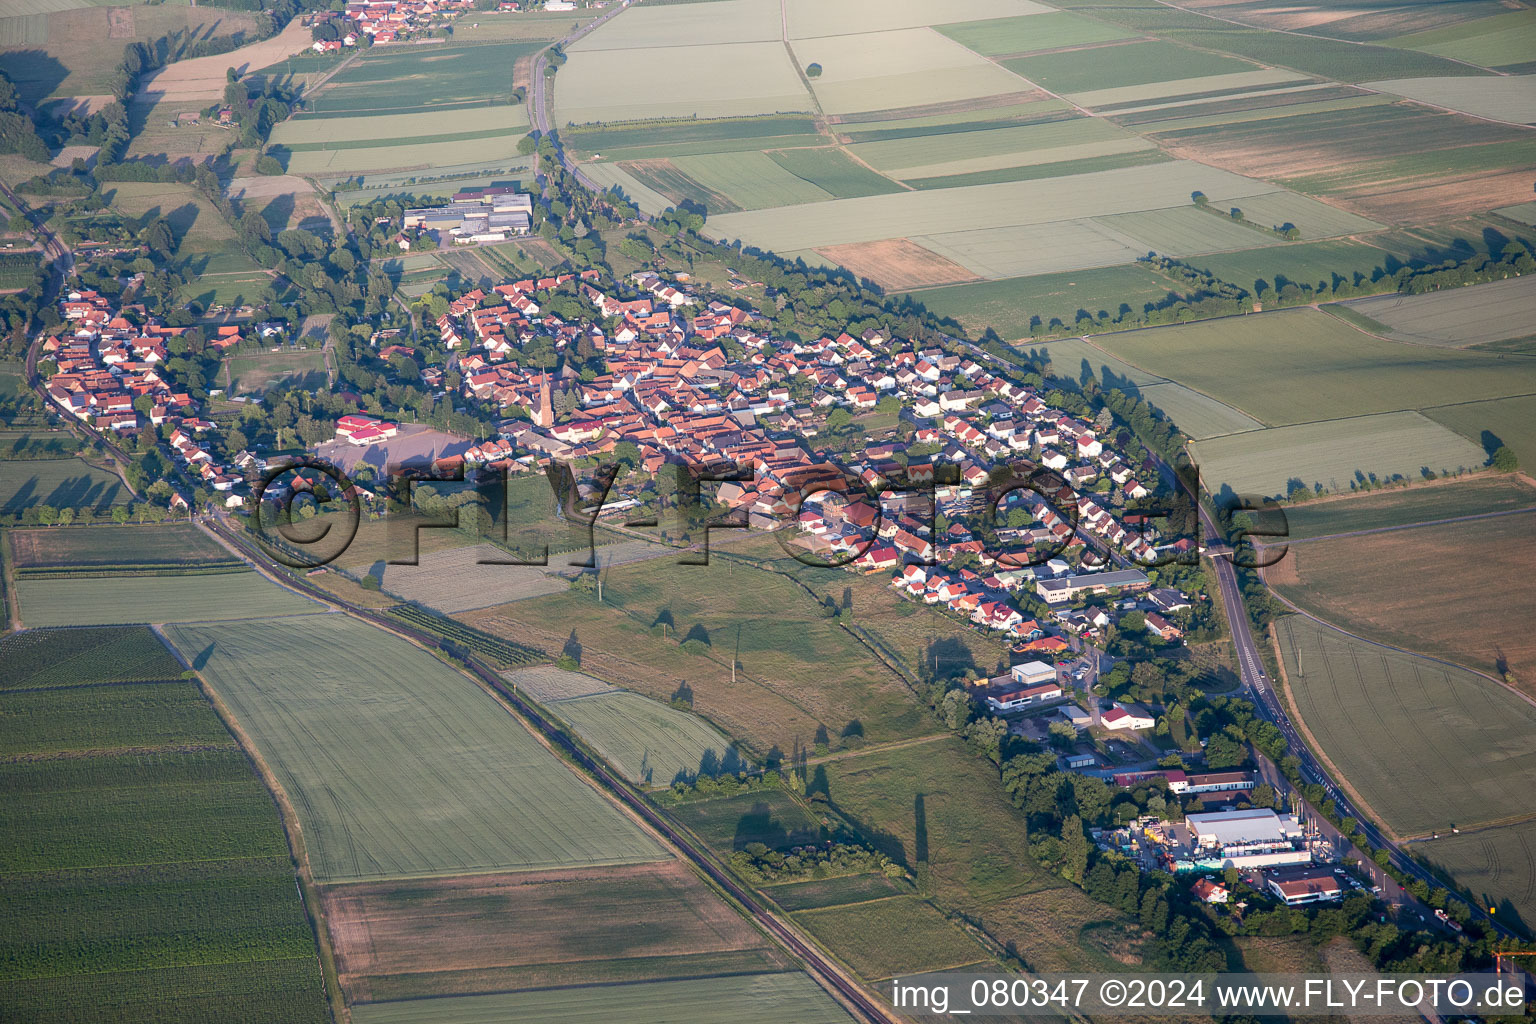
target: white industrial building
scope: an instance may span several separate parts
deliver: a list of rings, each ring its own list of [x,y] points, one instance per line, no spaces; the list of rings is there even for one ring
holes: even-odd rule
[[[1305,842],[1305,829],[1294,815],[1279,815],[1269,808],[1250,808],[1241,810],[1189,814],[1185,821],[1193,842],[1195,863],[1199,866],[1234,866],[1241,868],[1310,863],[1311,853]]]

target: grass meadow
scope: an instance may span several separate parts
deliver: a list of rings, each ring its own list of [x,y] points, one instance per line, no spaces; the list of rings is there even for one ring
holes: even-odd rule
[[[630,781],[643,786],[670,786],[676,779],[686,780],[698,774],[711,774],[736,760],[730,740],[703,720],[635,693],[617,691],[558,701],[550,709]]]
[[[225,702],[294,801],[305,833],[309,862],[316,880],[325,882],[642,862],[664,858],[664,850],[544,748],[517,719],[471,680],[403,641],[344,616],[326,615],[168,628],[171,639]]]
[[[304,390],[314,391],[325,387],[328,379],[325,353],[319,349],[285,349],[277,352],[265,351],[235,355],[226,361],[226,372],[231,394],[261,394],[278,386],[292,386]]]
[[[1530,624],[1536,617],[1536,593],[1523,583],[1526,569],[1536,557],[1536,510],[1480,520],[1441,524],[1372,535],[1331,539],[1296,545],[1287,557],[1295,561],[1276,585],[1284,596],[1327,620],[1363,636],[1458,663],[1497,676],[1507,668],[1528,693],[1536,690],[1536,645],[1530,637]],[[1475,561],[1483,565],[1481,575],[1462,574],[1430,589],[1421,583],[1448,567]],[[1453,489],[1440,489],[1445,503],[1439,517],[1456,515]],[[1525,487],[1525,506],[1528,510],[1533,491]]]
[[[537,991],[360,1005],[351,1010],[355,1024],[608,1024],[619,1018],[630,1024],[714,1024],[725,1019],[737,1024],[846,1024],[852,1018],[803,972],[778,973],[551,989]]]
[[[856,904],[898,895],[911,887],[896,882],[882,874],[869,874],[865,873],[812,881],[794,882],[764,887],[763,891],[783,909],[793,912]]]
[[[210,575],[170,576],[125,575],[82,578],[48,578],[28,576],[18,580],[15,594],[22,620],[28,626],[98,625],[130,622],[217,621],[320,612],[322,605],[275,585],[251,570]]]
[[[1403,836],[1448,830],[1452,823],[1463,828],[1536,813],[1536,753],[1528,741],[1536,722],[1536,708],[1494,683],[1467,671],[1358,640],[1293,614],[1276,622],[1287,681],[1300,717],[1328,759],[1387,827]]]
[[[675,860],[657,864],[392,882],[353,883],[323,887],[322,900],[337,948],[338,970],[344,990],[353,1004],[491,991],[615,983],[717,973],[750,973],[784,969],[789,963],[751,925],[698,878],[690,866]]]
[[[1428,522],[1451,517],[1486,514],[1536,506],[1536,489],[1517,476],[1491,475],[1430,486],[1322,500],[1288,507],[1284,510],[1290,537],[1298,539]]]
[[[1196,441],[1190,448],[1206,486],[1247,495],[1286,496],[1295,484],[1339,493],[1371,479],[1419,481],[1425,470],[1438,474],[1481,467],[1488,457],[1482,448],[1419,413],[1406,411],[1259,429]]]
[[[38,505],[48,505],[54,508],[87,508],[101,514],[113,505],[127,503],[132,495],[116,475],[92,466],[78,458],[60,459],[18,460],[5,462],[6,471],[0,479],[0,512],[13,515]]]
[[[850,905],[794,913],[793,919],[869,981],[990,962],[991,957],[987,949],[928,902],[913,896],[898,896]]]
[[[721,856],[726,856],[754,842],[760,842],[772,849],[785,850],[798,845],[817,844],[827,837],[821,822],[807,811],[804,806],[785,790],[764,789],[759,791],[703,800],[692,800],[668,807],[669,815],[691,829]]]
[[[1091,898],[1074,886],[1064,886],[998,901],[982,909],[977,916],[988,932],[1013,945],[1019,956],[1036,971],[1121,973],[1141,965],[1147,939],[1138,922]]]
[[[1274,426],[1482,400],[1536,391],[1536,361],[1524,356],[1475,351],[1457,351],[1405,345],[1373,338],[1322,312],[1303,309],[1102,335],[1094,343],[1146,371],[1187,384]]]
[[[0,908],[6,920],[6,954],[0,967],[0,1015],[7,1019],[93,1022],[106,1019],[320,1022],[328,1019],[314,937],[296,888],[284,832],[270,795],[194,681],[115,682],[139,677],[147,662],[124,656],[116,673],[104,656],[156,647],[164,668],[179,668],[148,630],[114,630],[115,642],[91,644],[101,631],[37,631],[0,642],[0,651],[22,642],[25,657],[46,667],[27,679],[60,687],[43,691],[0,690],[0,824],[10,838],[0,856]],[[4,650],[8,671],[15,651]]]

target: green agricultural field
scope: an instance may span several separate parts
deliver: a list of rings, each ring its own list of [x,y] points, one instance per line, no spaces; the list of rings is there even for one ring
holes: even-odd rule
[[[812,102],[780,41],[723,44],[705,47],[677,47],[573,52],[555,79],[554,105],[559,124],[694,116],[708,118],[812,110]]]
[[[1350,281],[1357,273],[1368,279],[1393,273],[1408,262],[1404,255],[1372,243],[1347,240],[1331,240],[1263,247],[1203,256],[1188,262],[1224,280],[1259,295],[1290,282],[1314,284],[1320,281],[1332,282],[1335,276]]]
[[[997,227],[910,236],[912,241],[982,277],[994,280],[1130,263],[1147,252],[1136,239],[1091,219],[1081,219],[1039,224]]]
[[[1235,205],[1239,207],[1248,221],[1264,227],[1280,227],[1288,223],[1296,225],[1306,239],[1331,236],[1363,233],[1383,229],[1385,225],[1293,192],[1277,191],[1245,198]]]
[[[1263,429],[1264,425],[1241,411],[1175,382],[1153,384],[1139,389],[1139,395],[1165,413],[1186,436],[1199,439],[1210,438],[1247,431]]]
[[[1392,97],[1363,94],[1353,87],[1304,82],[1281,87],[1265,86],[1255,89],[1243,87],[1206,92],[1192,96],[1173,96],[1153,102],[1136,101],[1123,105],[1101,105],[1097,112],[1118,124],[1146,133],[1155,133],[1185,127],[1244,122],[1395,102]]]
[[[1319,486],[1331,492],[1345,491],[1370,479],[1416,481],[1426,469],[1438,474],[1481,467],[1488,457],[1481,447],[1414,411],[1404,411],[1254,430],[1194,442],[1190,451],[1208,488],[1227,488],[1244,495],[1285,496],[1296,484],[1311,489]]]
[[[960,739],[946,736],[932,742],[886,751],[873,751],[814,767],[808,785],[808,793],[825,792],[832,806],[875,836],[877,847],[915,872],[941,906],[970,906],[1067,884],[1042,872],[1027,855],[1024,815],[1012,806],[996,784],[996,769],[971,751]]]
[[[603,162],[584,165],[583,170],[598,186],[606,189],[616,187],[628,198],[639,206],[641,210],[653,215],[675,206],[673,199],[640,180],[619,164]]]
[[[851,158],[846,151],[839,148],[799,148],[773,151],[768,154],[773,161],[791,173],[810,182],[836,198],[851,198],[900,191],[900,186]]]
[[[794,40],[791,46],[801,67],[818,62],[824,70],[810,84],[823,113],[840,114],[900,108],[1027,92],[1032,86],[1008,70],[981,57],[957,43],[922,27]]]
[[[1128,236],[1140,243],[1142,249],[1172,256],[1183,256],[1219,250],[1251,246],[1266,240],[1276,241],[1275,236],[1237,222],[1230,217],[1189,206],[1143,211],[1098,219],[1102,226]]]
[[[858,874],[826,879],[783,884],[766,887],[762,890],[782,908],[791,912],[842,906],[902,895],[910,886],[898,883],[882,874]]]
[[[132,495],[116,475],[90,465],[78,458],[61,459],[17,460],[4,462],[5,472],[0,475],[0,512],[13,515],[38,505],[47,505],[56,509],[65,508],[90,509],[98,514],[106,512],[113,504],[127,503]]]
[[[794,919],[868,981],[955,968],[992,961],[988,951],[956,924],[948,920],[928,902],[915,897],[899,896],[875,901],[796,913]]]
[[[1460,888],[1469,892],[1485,906],[1496,908],[1496,918],[1505,923],[1520,922],[1528,932],[1536,922],[1536,824],[1525,822],[1486,830],[1447,836],[1415,849],[1416,854],[1450,873]]]
[[[770,140],[778,139],[780,146],[816,145],[826,143],[818,133],[816,120],[803,116],[765,116],[706,120],[682,120],[634,126],[610,126],[577,128],[562,133],[563,140],[570,149],[583,155],[620,153],[615,159],[649,156],[665,156],[696,152],[733,152],[741,142],[747,150],[772,148]]]
[[[20,290],[30,286],[40,267],[40,252],[27,252],[25,253],[0,253],[0,291]]]
[[[416,647],[343,615],[324,615],[213,625],[168,626],[167,634],[228,705],[297,806],[313,874],[320,882],[442,875],[484,871],[645,862],[665,858],[665,851],[541,745],[525,726],[475,683]],[[295,663],[312,667],[302,674],[290,670]]]
[[[188,523],[167,523],[150,526],[95,525],[84,527],[13,530],[9,534],[14,564],[18,569],[57,567],[176,567],[210,563],[238,562],[231,553],[204,531]]]
[[[7,954],[0,972],[0,1015],[6,1019],[93,1022],[108,1019],[322,1022],[328,1018],[314,936],[296,887],[284,834],[273,800],[195,682],[111,683],[110,666],[82,658],[80,630],[32,632],[0,642],[5,647],[24,639],[30,655],[57,668],[58,688],[40,692],[0,692],[0,786],[6,794],[0,816],[8,841],[0,857],[0,910],[6,919]],[[148,630],[116,631],[119,651],[131,636],[167,652]],[[139,666],[125,662],[126,678]]]
[[[1073,101],[1082,106],[1103,110],[1107,108],[1124,109],[1129,104],[1142,106],[1158,100],[1240,94],[1252,90],[1309,82],[1304,76],[1289,71],[1274,69],[1241,71],[1195,78],[1184,78],[1099,89],[1071,94]]]
[[[1298,616],[1285,616],[1276,625],[1289,686],[1303,721],[1328,758],[1387,826],[1405,836],[1536,814],[1536,753],[1528,741],[1536,722],[1536,709],[1499,685],[1467,671],[1355,639]]]
[[[990,327],[1009,340],[1028,336],[1035,316],[1045,325],[1055,318],[1072,324],[1079,310],[1117,314],[1124,304],[1134,310],[1163,300],[1173,288],[1173,283],[1138,264],[936,288],[910,294],[937,315],[952,317],[971,331],[979,334]]]
[[[356,62],[337,73],[320,91],[305,100],[309,110],[316,114],[367,112],[381,114],[450,110],[506,102],[512,98],[514,64],[518,58],[531,55],[543,47],[543,42],[511,42],[488,46],[456,44],[383,48],[361,54]]]
[[[1044,358],[1048,361],[1050,374],[1084,384],[1090,379],[1097,380],[1101,386],[1135,390],[1148,386],[1166,383],[1165,379],[1135,367],[1109,354],[1088,341],[1078,338],[1066,338],[1039,344],[1020,346],[1028,357],[1034,359]]]
[[[1486,476],[1442,485],[1324,500],[1284,508],[1289,537],[1298,539],[1435,521],[1443,518],[1501,512],[1536,505],[1536,490],[1515,476]]]
[[[1041,97],[999,106],[989,106],[979,110],[963,110],[946,113],[894,117],[888,112],[850,115],[839,119],[833,126],[837,132],[855,143],[983,130],[1015,124],[1029,124],[1068,119],[1078,116],[1067,102],[1053,97]]]
[[[551,710],[632,782],[647,786],[670,786],[674,781],[729,768],[740,762],[727,738],[701,719],[634,693],[619,691],[559,701]]]
[[[765,789],[731,796],[684,802],[669,808],[670,816],[690,828],[718,853],[725,856],[757,841],[773,849],[786,850],[794,846],[818,843],[829,837],[821,824],[785,790]]]
[[[269,351],[242,353],[229,358],[225,364],[230,395],[262,394],[277,387],[289,386],[313,392],[324,387],[328,379],[326,355],[321,349],[285,349],[277,352]]]
[[[286,168],[290,173],[304,175],[337,175],[380,170],[437,168],[444,158],[469,158],[481,164],[507,160],[515,156],[518,137],[512,134],[495,134],[448,146],[437,142],[409,145],[385,145],[374,147],[295,152],[286,157]]]
[[[1254,66],[1246,61],[1197,50],[1160,40],[1090,48],[1003,61],[1003,66],[1055,93],[1080,93],[1169,81],[1171,73],[1182,80],[1254,71]]]
[[[1536,396],[1529,395],[1482,402],[1471,402],[1425,410],[1425,415],[1476,442],[1487,451],[1506,445],[1514,450],[1527,474],[1536,466]]]
[[[941,33],[984,56],[994,57],[1119,40],[1134,37],[1132,32],[1069,12],[1054,12],[1018,17],[946,25],[938,29]]]
[[[1008,167],[958,174],[949,174],[932,177],[915,177],[904,179],[904,184],[916,189],[938,189],[1016,181],[1025,181],[1085,174],[1101,171],[1167,162],[1173,159],[1159,149],[1140,149],[1100,156]],[[1045,155],[1058,156],[1063,151],[1056,151]]]
[[[1015,166],[1068,161],[1152,148],[1152,144],[1109,122],[1089,117],[1043,123],[937,135],[922,136],[859,144],[849,148],[854,155],[875,168],[904,179],[971,173]]]
[[[1491,68],[1528,63],[1536,49],[1536,19],[1530,10],[1520,10],[1447,27],[1397,37],[1388,41],[1390,45],[1409,48]]]
[[[894,238],[1046,223],[1187,205],[1192,191],[1203,190],[1213,203],[1240,205],[1240,199],[1275,191],[1271,184],[1188,161],[1173,162],[1033,181],[1018,181],[849,199],[767,211],[755,211],[711,217],[705,229],[714,238],[738,238],[776,252]]]
[[[947,23],[952,21],[967,22],[985,19],[1002,19],[1048,12],[1050,8],[1025,0],[949,0],[942,4],[934,4],[926,0],[887,0],[873,7],[861,0],[789,0],[786,8],[790,40],[863,32],[885,32]]]
[[[739,209],[756,209],[818,202],[834,198],[831,194],[803,178],[788,171],[764,153],[744,152],[674,158],[671,162],[678,170],[710,191],[723,194],[731,198]]]
[[[0,689],[36,689],[115,682],[132,682],[170,679],[179,676],[183,668],[162,642],[146,627],[95,627],[63,631],[29,630],[0,638],[0,656],[7,670],[0,678]]]
[[[1345,306],[1388,327],[1392,339],[1430,345],[1458,348],[1536,335],[1536,277],[1528,275],[1470,287],[1449,289],[1418,295],[1391,294],[1349,301]]]
[[[1377,340],[1322,312],[1302,309],[1105,335],[1096,339],[1096,344],[1147,371],[1190,386],[1238,408],[1268,424],[1279,425],[1427,407],[1536,392],[1536,360],[1521,355],[1438,349]]]
[[[725,1019],[737,1024],[847,1024],[851,1017],[802,972],[554,989],[528,992],[356,1005],[351,1011],[356,1024],[608,1024],[620,1018],[628,1024],[714,1024]]]
[[[250,571],[211,575],[171,576],[132,575],[61,579],[27,576],[18,581],[14,597],[20,607],[22,620],[27,626],[97,625],[130,622],[220,621],[262,616],[322,612],[322,606],[272,583]]]
[[[1521,124],[1536,124],[1536,87],[1528,76],[1509,76],[1495,79],[1458,77],[1454,78],[1413,79],[1368,83],[1372,88],[1473,115]]]
[[[1504,217],[1508,218],[1528,227],[1536,227],[1536,201],[1533,201],[1513,206],[1500,208],[1492,212]]]

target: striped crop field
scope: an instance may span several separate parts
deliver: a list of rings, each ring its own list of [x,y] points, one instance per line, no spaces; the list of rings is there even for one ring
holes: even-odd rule
[[[407,642],[340,614],[167,627],[171,641],[202,672],[296,804],[314,877],[326,882],[643,862],[666,858],[665,851],[540,744],[524,725],[474,682]]]

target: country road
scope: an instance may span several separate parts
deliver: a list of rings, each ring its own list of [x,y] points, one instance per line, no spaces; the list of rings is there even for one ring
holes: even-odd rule
[[[680,830],[650,804],[646,797],[575,742],[564,729],[547,718],[539,707],[525,699],[492,668],[471,657],[467,669],[515,709],[549,742],[600,783],[602,788],[674,846],[717,887],[738,903],[765,932],[772,936],[803,963],[809,975],[864,1024],[898,1024],[902,1020],[885,1009],[870,992],[747,887],[736,880],[702,844]],[[441,639],[376,611],[354,607],[332,595],[284,572],[280,566],[229,525],[225,516],[217,513],[204,525],[266,575],[282,579],[285,587],[328,605],[342,607],[350,614],[384,630],[404,636],[429,649],[443,649]]]
[[[531,125],[541,136],[546,135],[552,130],[548,105],[548,87],[553,85],[546,75],[549,47],[537,53],[531,68],[529,85],[532,99]],[[618,6],[591,22],[579,28],[553,45],[564,47],[579,40],[628,7]],[[596,193],[605,191],[604,187],[591,180],[566,153],[563,146],[557,145],[557,150],[561,164],[576,177],[582,185]]]

